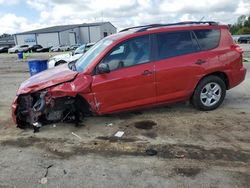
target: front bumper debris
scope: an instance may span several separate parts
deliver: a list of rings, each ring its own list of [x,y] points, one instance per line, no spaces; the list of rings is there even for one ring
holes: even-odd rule
[[[12,106],[12,113],[14,121],[19,128],[23,129],[28,127],[32,127],[36,133],[41,127],[46,124],[53,122],[63,121],[72,122],[79,122],[83,117],[83,112],[77,108],[77,103],[80,104],[76,97],[62,97],[54,98],[46,91],[43,91],[30,94],[21,95],[15,98],[14,102]]]

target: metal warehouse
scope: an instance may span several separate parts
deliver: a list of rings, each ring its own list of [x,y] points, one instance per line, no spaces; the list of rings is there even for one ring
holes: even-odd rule
[[[26,32],[18,33],[14,35],[15,44],[18,45],[26,44],[30,45],[39,44],[45,47],[61,45],[68,45],[81,44],[93,42],[96,42],[101,39],[116,32],[116,27],[109,22],[100,22],[96,23],[89,23],[69,25],[55,26]]]

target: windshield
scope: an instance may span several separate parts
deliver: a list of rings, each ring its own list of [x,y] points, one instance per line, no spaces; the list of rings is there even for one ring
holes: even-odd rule
[[[93,61],[96,57],[100,54],[111,44],[112,44],[113,40],[106,38],[105,38],[98,42],[84,54],[81,58],[76,61],[75,65],[76,71],[80,72],[85,70]]]

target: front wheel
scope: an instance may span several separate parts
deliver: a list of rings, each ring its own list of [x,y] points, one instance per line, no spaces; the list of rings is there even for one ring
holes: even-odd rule
[[[216,76],[211,75],[211,76],[206,77],[200,81],[195,90],[192,99],[192,103],[197,109],[205,111],[211,110],[215,109],[220,106],[223,101],[225,97],[226,91],[226,86],[224,81],[220,78]]]

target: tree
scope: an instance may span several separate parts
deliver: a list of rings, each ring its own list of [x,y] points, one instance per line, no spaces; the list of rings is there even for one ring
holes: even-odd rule
[[[11,36],[12,35],[8,34],[4,33],[5,34],[0,35],[0,38],[3,38]]]
[[[250,27],[244,27],[240,28],[237,32],[237,34],[242,35],[246,34],[250,34]]]
[[[250,27],[250,14],[247,19],[246,19],[244,23],[244,27]]]
[[[242,26],[243,26],[246,19],[246,16],[244,15],[242,15],[238,17],[237,21],[237,25]]]
[[[235,34],[239,35],[244,34],[250,34],[250,15],[248,16],[243,15],[239,16],[236,23],[232,25],[229,25],[230,30],[231,34],[235,35]]]

